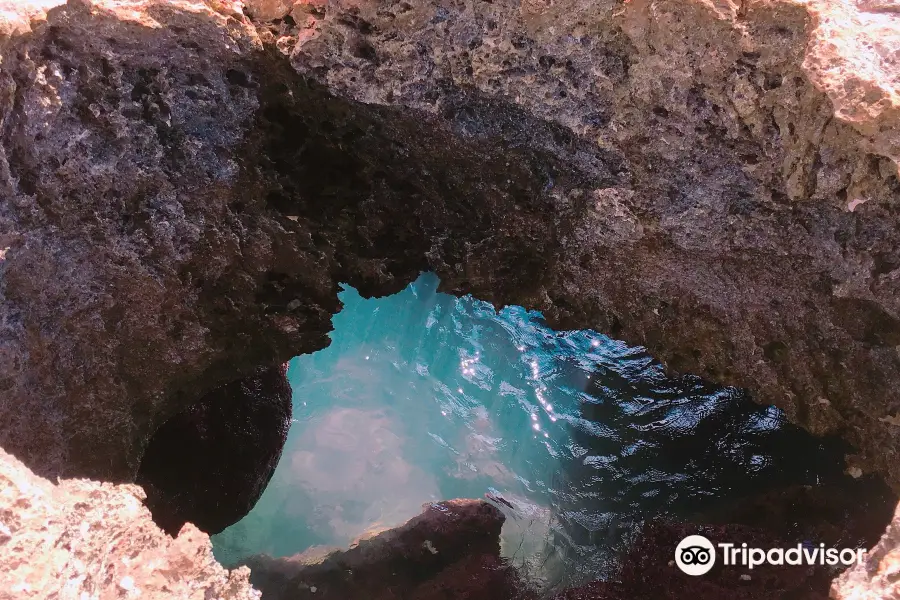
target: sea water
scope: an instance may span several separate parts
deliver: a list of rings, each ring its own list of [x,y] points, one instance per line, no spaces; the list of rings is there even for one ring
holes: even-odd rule
[[[213,538],[215,555],[228,566],[255,554],[283,556],[350,545],[420,514],[423,504],[450,498],[503,498],[497,504],[507,515],[501,545],[503,553],[538,585],[550,588],[605,576],[646,519],[658,516],[687,517],[778,485],[817,482],[840,473],[840,450],[789,426],[778,409],[756,405],[740,390],[710,385],[693,376],[670,377],[647,352],[591,331],[556,332],[545,324],[540,314],[511,306],[498,311],[486,302],[437,293],[438,278],[427,273],[399,294],[381,299],[363,299],[349,286],[339,295],[345,307],[335,318],[330,347],[292,360],[287,374],[293,387],[294,421],[278,468],[258,504],[243,520]]]

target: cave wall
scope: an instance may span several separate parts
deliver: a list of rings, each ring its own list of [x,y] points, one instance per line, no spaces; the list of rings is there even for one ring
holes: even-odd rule
[[[39,473],[132,482],[153,432],[218,388],[327,345],[340,281],[370,296],[398,292],[422,270],[436,270],[446,291],[541,309],[556,327],[592,327],[648,349],[672,368],[747,388],[814,433],[838,433],[861,450],[852,465],[882,474],[898,490],[900,315],[897,200],[900,17],[892,0],[742,2],[689,0],[428,2],[249,2],[246,12],[234,1],[31,0],[3,7],[0,25],[0,445]],[[890,529],[874,562],[892,558]]]
[[[442,118],[467,139],[510,139],[509,132],[474,97],[513,105],[544,121],[564,126],[573,146],[561,158],[574,165],[588,153],[607,151],[623,161],[620,182],[596,187],[559,188],[552,175],[546,181],[557,207],[573,206],[575,215],[557,227],[549,268],[535,289],[497,299],[532,304],[560,328],[592,327],[648,349],[672,369],[751,389],[758,401],[779,405],[791,419],[816,433],[840,433],[862,450],[851,464],[888,473],[893,470],[898,422],[897,374],[900,337],[897,235],[900,80],[900,19],[892,2],[700,2],[691,0],[427,2],[276,2],[255,0],[247,5],[265,40],[275,44],[296,69],[342,95],[372,104],[411,107]],[[501,267],[472,255],[460,264],[436,265],[447,291],[480,293]]]
[[[897,60],[898,18],[887,4],[706,3],[689,1],[424,3],[249,3],[246,17],[237,3],[74,1],[31,23],[3,26],[0,129],[0,295],[0,443],[45,475],[83,475],[131,481],[147,440],[160,424],[219,385],[326,345],[339,282],[348,282],[368,295],[392,294],[426,268],[439,273],[446,291],[542,309],[557,327],[591,327],[647,348],[672,368],[752,389],[757,399],[781,406],[792,420],[817,433],[838,432],[861,449],[855,465],[884,473],[895,487],[900,357],[897,232]],[[34,2],[21,9],[39,15],[48,2]]]
[[[339,282],[349,282],[365,294],[393,294],[428,267],[457,275],[470,270],[473,290],[487,298],[526,300],[549,272],[559,227],[578,212],[551,196],[546,173],[552,173],[558,189],[610,186],[622,179],[620,158],[572,139],[562,127],[541,121],[514,107],[474,97],[483,111],[508,130],[506,139],[467,139],[436,117],[398,108],[369,106],[334,96],[321,86],[298,76],[284,56],[261,42],[252,24],[233,5],[168,2],[118,3],[69,2],[3,40],[2,98],[0,244],[4,249],[0,277],[0,371],[2,378],[0,444],[42,474],[132,481],[148,439],[163,423],[219,386],[326,345]],[[578,163],[561,161],[566,149],[587,148]]]

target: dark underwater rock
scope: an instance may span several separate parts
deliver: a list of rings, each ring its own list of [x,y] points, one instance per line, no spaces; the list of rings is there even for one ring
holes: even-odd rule
[[[175,536],[187,521],[209,534],[214,534],[237,522],[254,507],[272,476],[279,461],[291,422],[292,393],[283,365],[262,370],[253,376],[228,384],[209,393],[198,403],[168,420],[155,433],[147,446],[136,481],[147,492],[146,502],[158,526]]]
[[[876,543],[893,516],[897,501],[897,495],[879,479],[872,477],[853,478],[848,475],[815,485],[795,485],[769,490],[756,494],[745,494],[745,498],[733,500],[728,505],[695,517],[692,521],[714,525],[737,524],[771,532],[790,542],[813,540],[824,543],[830,547],[870,548]]]
[[[734,542],[764,549],[785,547],[784,539],[767,531],[739,525],[705,526],[651,522],[645,528],[634,547],[623,557],[621,569],[617,577],[607,582],[597,582],[562,592],[553,600],[632,600],[636,599],[671,600],[722,600],[726,598],[737,600],[827,600],[830,582],[837,573],[833,568],[798,566],[758,566],[751,570],[744,567],[723,566],[720,557],[711,571],[701,576],[691,576],[680,571],[674,563],[674,551],[679,542],[688,535],[702,534],[713,542]]]
[[[305,555],[287,558],[255,557],[246,562],[251,570],[251,583],[269,600],[317,599],[322,600],[510,600],[531,598],[514,569],[500,559],[499,535],[505,517],[496,507],[479,500],[454,500],[426,505],[423,513],[401,526],[360,542],[349,550],[334,552],[313,562]]]
[[[820,486],[790,486],[753,495],[712,512],[699,513],[687,522],[655,520],[646,524],[636,542],[621,555],[619,572],[608,581],[596,582],[561,592],[553,600],[631,600],[637,598],[652,598],[656,600],[719,600],[726,597],[744,600],[786,599],[795,600],[824,600],[829,597],[832,581],[846,567],[814,566],[758,566],[751,570],[745,567],[723,566],[720,553],[715,567],[703,576],[690,576],[683,573],[672,562],[677,544],[688,535],[702,534],[715,543],[728,542],[766,549],[795,547],[799,544],[824,545],[828,548],[869,548],[875,545],[893,513],[896,498],[881,480],[863,478],[859,481],[848,476],[841,480],[830,481]],[[852,590],[865,588],[866,578],[861,567],[854,567],[836,581],[835,598],[853,598]],[[880,551],[868,564],[878,566],[890,549],[897,534],[892,524]],[[881,580],[879,586],[888,588],[888,581]]]

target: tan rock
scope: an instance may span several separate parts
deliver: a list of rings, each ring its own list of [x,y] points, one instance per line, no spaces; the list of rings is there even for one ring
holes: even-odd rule
[[[900,540],[900,507],[898,507],[890,524],[878,544],[867,553],[863,564],[853,566],[842,574],[833,582],[830,593],[831,600],[895,600],[900,598]]]
[[[214,560],[208,536],[188,523],[174,540],[152,522],[149,511],[142,505],[143,491],[135,485],[115,485],[84,480],[64,480],[55,485],[35,475],[15,458],[0,449],[0,600],[42,600],[50,598],[61,600],[103,600],[135,598],[159,600],[259,600],[260,594],[248,583],[249,569],[241,568],[229,572]]]
[[[819,0],[805,4],[816,22],[803,66],[812,83],[827,93],[833,103],[836,117],[853,125],[864,137],[872,152],[890,157],[896,163],[900,162],[900,3],[895,0],[858,0],[854,3],[835,0]]]
[[[246,0],[245,5],[248,12],[255,18],[263,20],[270,20],[283,18],[291,12],[294,4],[294,0]]]

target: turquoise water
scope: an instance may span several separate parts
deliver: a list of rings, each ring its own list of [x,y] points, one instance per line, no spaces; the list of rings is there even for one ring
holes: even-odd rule
[[[295,419],[279,467],[258,505],[242,521],[213,538],[215,555],[228,566],[256,553],[287,556],[322,547],[345,547],[361,537],[402,523],[420,512],[423,503],[458,497],[503,496],[514,508],[500,505],[509,516],[502,541],[503,553],[538,582],[550,586],[602,577],[643,520],[660,514],[686,517],[779,484],[820,482],[841,473],[841,450],[787,426],[779,410],[755,405],[739,390],[711,386],[694,377],[670,378],[646,352],[591,331],[555,332],[544,324],[540,315],[514,306],[498,312],[485,302],[437,293],[437,277],[425,274],[403,292],[383,299],[363,299],[350,287],[340,293],[344,308],[335,318],[330,348],[291,360],[288,376],[293,387]]]

